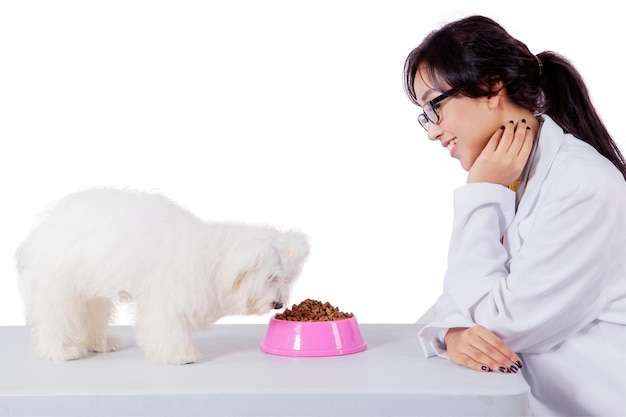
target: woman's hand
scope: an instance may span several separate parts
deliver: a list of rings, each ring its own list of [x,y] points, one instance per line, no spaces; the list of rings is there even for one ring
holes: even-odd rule
[[[534,133],[526,123],[524,118],[516,124],[512,121],[505,124],[494,133],[487,144],[470,169],[467,182],[471,183],[486,182],[500,184],[507,187],[519,179],[529,157],[532,148]]]
[[[449,329],[444,339],[447,349],[448,357],[455,363],[473,369],[487,372],[491,370],[503,373],[510,372],[517,373],[522,366],[522,363],[518,355],[513,352],[499,337],[484,327],[477,325],[478,326],[467,328],[455,328]]]

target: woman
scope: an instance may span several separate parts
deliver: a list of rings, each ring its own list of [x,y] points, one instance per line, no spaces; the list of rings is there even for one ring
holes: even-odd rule
[[[432,140],[440,142],[468,173],[467,184],[455,190],[453,228],[444,291],[435,306],[435,321],[422,328],[419,337],[426,355],[447,357],[455,363],[477,370],[511,373],[522,372],[532,390],[531,412],[538,415],[626,415],[626,371],[623,364],[626,354],[626,162],[595,111],[581,77],[568,61],[551,51],[535,55],[490,18],[472,16],[451,23],[430,34],[408,57],[405,64],[405,88],[411,100],[424,110],[417,118]]]

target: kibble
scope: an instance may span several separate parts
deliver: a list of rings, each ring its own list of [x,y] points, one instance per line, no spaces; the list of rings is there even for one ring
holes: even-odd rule
[[[338,307],[335,307],[328,302],[323,303],[317,300],[307,299],[298,304],[293,304],[290,310],[288,307],[283,313],[280,313],[275,316],[276,319],[291,321],[331,321],[348,319],[355,316],[351,313],[341,312]]]

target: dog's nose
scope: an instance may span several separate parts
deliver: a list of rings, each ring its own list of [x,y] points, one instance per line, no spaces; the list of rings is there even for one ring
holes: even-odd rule
[[[272,307],[274,309],[281,309],[283,306],[282,302],[278,301],[274,301],[276,302],[273,302]]]

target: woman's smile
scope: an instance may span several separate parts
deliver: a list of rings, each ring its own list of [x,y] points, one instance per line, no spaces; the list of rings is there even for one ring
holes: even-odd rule
[[[450,153],[450,156],[453,157],[455,156],[457,150],[457,146],[458,142],[457,138],[452,138],[452,139],[445,141],[442,142],[442,146],[446,147]]]

